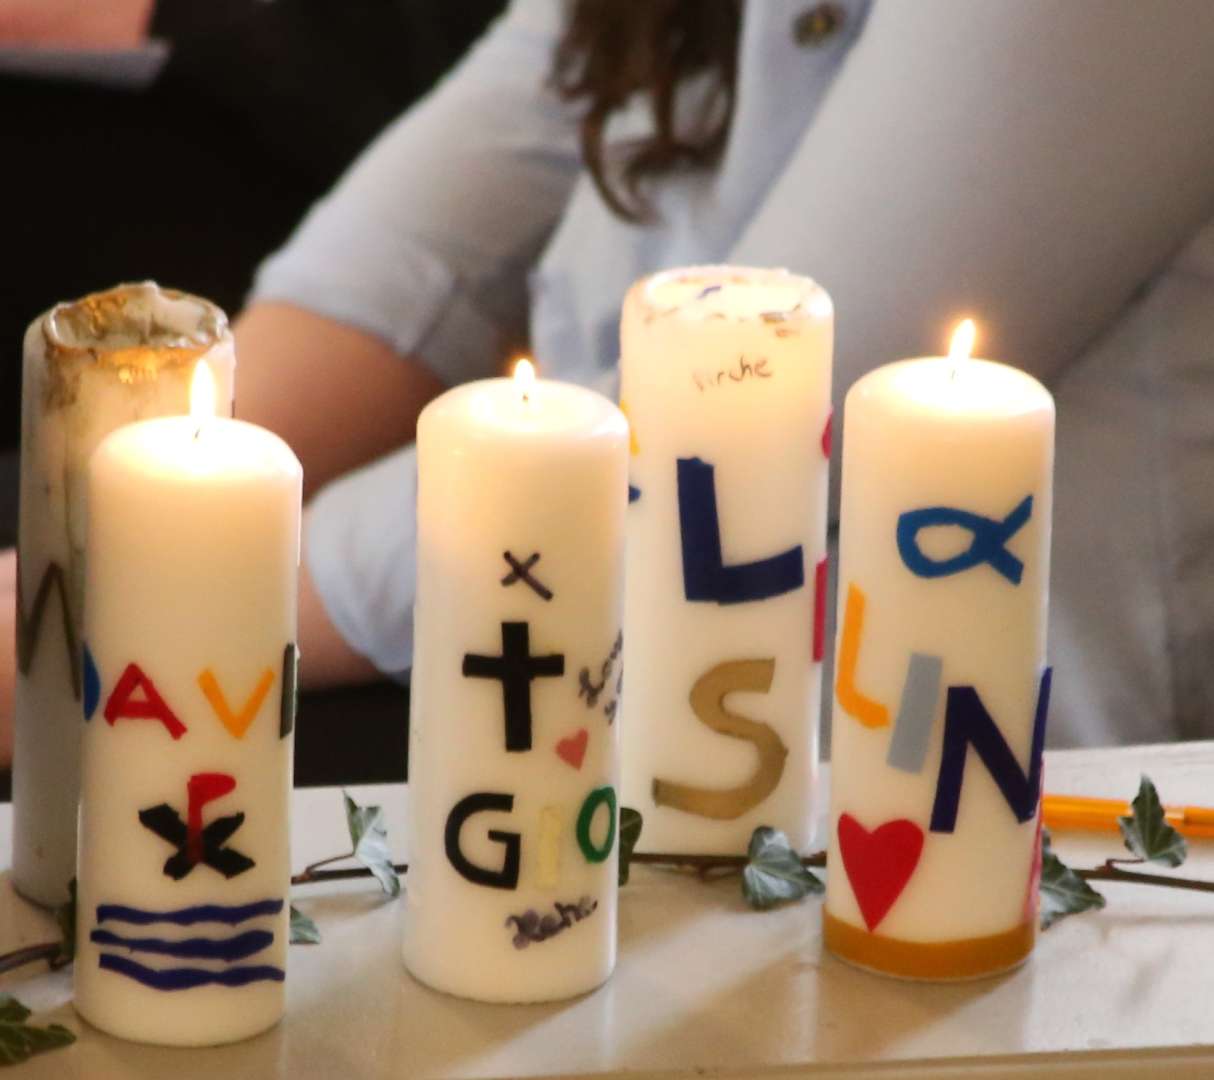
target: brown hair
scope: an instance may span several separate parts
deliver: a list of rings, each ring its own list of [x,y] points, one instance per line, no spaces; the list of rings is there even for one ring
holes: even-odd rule
[[[684,166],[701,167],[714,163],[725,145],[732,116],[736,76],[741,0],[573,0],[571,14],[554,58],[552,81],[562,98],[587,102],[580,129],[582,157],[600,194],[614,213],[628,221],[643,222],[652,219],[652,208],[640,188],[643,180]],[[652,135],[624,147],[614,175],[610,177],[602,139],[607,118],[637,92],[648,94],[655,129]],[[674,107],[678,85],[687,77],[704,73],[714,77],[712,99],[690,131],[676,131]]]

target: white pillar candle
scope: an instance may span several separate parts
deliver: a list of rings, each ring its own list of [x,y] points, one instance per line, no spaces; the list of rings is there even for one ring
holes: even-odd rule
[[[956,357],[904,360],[873,371],[853,385],[845,404],[836,683],[832,728],[830,863],[824,929],[826,946],[841,957],[876,970],[909,977],[962,978],[1003,970],[1025,959],[1035,940],[1039,854],[1040,763],[1050,679],[1045,665],[1054,418],[1052,397],[1035,379],[1009,366],[967,358],[967,344]]]
[[[292,774],[301,467],[285,443],[264,429],[230,419],[181,417],[150,420],[122,428],[103,441],[90,464],[84,664],[84,718],[75,1005],[86,1020],[112,1034],[154,1044],[207,1045],[245,1038],[274,1024],[283,1012],[289,905],[288,813]]]
[[[625,302],[622,323],[622,404],[632,424],[625,661],[628,677],[623,733],[624,802],[645,815],[640,850],[704,853],[742,852],[755,826],[780,827],[798,849],[809,846],[821,694],[833,317],[829,296],[810,280],[781,271],[699,266],[660,274],[634,284]]]
[[[55,307],[32,322],[24,341],[17,634],[18,664],[15,711],[13,793],[13,882],[25,897],[48,906],[64,902],[75,870],[81,697],[79,642],[82,628],[87,461],[101,440],[118,426],[141,418],[187,413],[190,376],[195,362],[204,358],[216,377],[223,412],[231,411],[234,358],[232,339],[223,312],[208,301],[145,284],[123,286]]]
[[[566,384],[515,378],[475,382],[450,391],[424,409],[418,424],[418,583],[410,740],[409,871],[405,892],[404,959],[410,973],[434,988],[496,1003],[553,1000],[589,991],[610,976],[616,956],[618,725],[624,524],[627,478],[627,423],[617,407],[593,392]]]

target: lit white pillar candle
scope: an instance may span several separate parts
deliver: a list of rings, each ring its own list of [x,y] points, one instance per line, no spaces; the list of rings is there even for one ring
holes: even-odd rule
[[[529,378],[522,364],[516,378],[481,381],[452,390],[425,408],[418,423],[418,584],[410,734],[409,871],[405,892],[404,960],[414,976],[437,989],[485,1001],[518,1002],[558,999],[591,990],[611,975],[616,955],[618,728],[623,555],[627,475],[627,423],[615,405],[585,388]]]
[[[641,850],[711,853],[743,852],[756,825],[783,829],[798,849],[810,844],[820,698],[829,455],[833,313],[828,295],[811,280],[782,271],[721,267],[674,270],[637,282],[625,301],[622,324],[622,402],[632,424],[625,661],[628,676],[623,733],[623,801],[644,814]]]
[[[961,978],[1007,969],[1027,957],[1035,938],[1039,844],[1040,762],[1050,683],[1045,663],[1054,421],[1053,398],[1034,378],[1009,366],[968,358],[973,325],[966,323],[956,336],[953,356],[900,361],[872,372],[853,385],[845,404],[836,683],[832,728],[830,862],[824,932],[828,949],[862,966],[908,977]]]
[[[224,312],[207,301],[145,283],[124,286],[56,306],[32,322],[24,341],[17,635],[18,650],[13,787],[13,882],[22,895],[47,906],[64,902],[75,870],[81,697],[79,642],[82,628],[87,461],[101,440],[118,426],[144,418],[188,412],[189,377],[197,360],[204,359],[214,372],[223,413],[231,410],[234,351]]]
[[[288,815],[292,773],[301,469],[290,449],[274,434],[243,422],[209,416],[202,405],[199,416],[150,420],[122,428],[103,441],[90,463],[83,695],[84,719],[75,1004],[86,1020],[114,1035],[155,1044],[204,1045],[240,1039],[272,1026],[282,1014],[288,933]]]

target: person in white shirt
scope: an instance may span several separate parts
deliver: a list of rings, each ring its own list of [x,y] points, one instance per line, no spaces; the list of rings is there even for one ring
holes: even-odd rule
[[[1050,656],[1056,668],[1053,744],[1153,741],[1210,734],[1214,685],[1214,228],[1214,142],[1205,133],[1214,110],[1214,6],[1199,0],[1145,6],[1128,0],[872,1],[651,0],[640,6],[601,0],[517,0],[454,73],[375,142],[261,271],[238,333],[240,414],[280,431],[301,455],[313,499],[307,516],[301,637],[306,679],[317,684],[408,672],[412,647],[415,464],[411,444],[418,410],[445,386],[494,373],[503,341],[518,340],[525,327],[544,375],[609,386],[616,362],[618,305],[633,278],[666,266],[715,261],[786,266],[817,278],[833,296],[837,314],[836,405],[860,373],[902,356],[938,353],[955,318],[973,314],[984,330],[980,353],[1032,371],[1057,394],[1059,432]]]

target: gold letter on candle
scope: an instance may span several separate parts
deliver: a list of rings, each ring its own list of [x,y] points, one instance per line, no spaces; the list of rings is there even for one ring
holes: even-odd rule
[[[886,726],[890,723],[888,707],[864,695],[855,685],[855,674],[865,614],[866,596],[859,586],[849,584],[838,658],[838,673],[836,685],[837,698],[843,709],[864,725],[873,728]]]
[[[735,691],[769,692],[774,673],[775,659],[728,661],[715,666],[697,680],[690,695],[691,707],[701,722],[718,733],[751,742],[759,754],[758,765],[751,779],[737,787],[729,789],[709,789],[658,779],[653,784],[654,803],[712,819],[733,820],[757,806],[775,790],[783,773],[788,750],[778,734],[767,724],[729,712],[724,706],[724,697]]]
[[[555,888],[560,882],[561,849],[560,845],[563,831],[561,810],[557,807],[547,806],[540,810],[538,853],[536,868],[536,885],[540,888],[548,889]]]

